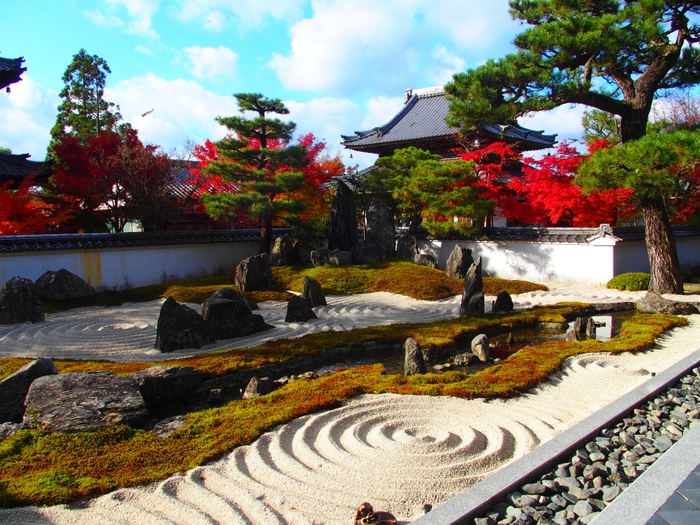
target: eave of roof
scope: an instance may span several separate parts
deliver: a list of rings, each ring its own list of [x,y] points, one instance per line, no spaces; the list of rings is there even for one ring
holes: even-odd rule
[[[424,142],[445,142],[444,148],[459,146],[458,136],[460,129],[446,124],[450,103],[446,98],[442,87],[408,91],[408,97],[402,109],[385,125],[367,131],[356,131],[354,135],[341,135],[345,147],[354,150],[375,153],[379,153],[413,144]],[[508,142],[518,142],[524,151],[552,147],[557,135],[547,135],[542,132],[527,129],[515,124],[482,126],[481,134]]]
[[[45,163],[40,161],[34,161],[28,160],[30,154],[12,154],[0,152],[0,182],[4,182],[8,180],[13,180],[17,182],[31,174],[35,174],[39,180],[45,174]]]
[[[11,59],[0,57],[0,89],[8,87],[8,86],[21,80],[21,74],[26,71],[27,68],[22,67],[22,63],[24,62],[24,58],[20,57],[15,59]]]

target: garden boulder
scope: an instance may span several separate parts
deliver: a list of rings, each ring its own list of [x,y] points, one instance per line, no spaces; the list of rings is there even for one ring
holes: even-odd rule
[[[295,296],[288,302],[285,322],[306,322],[312,319],[317,319],[318,317],[314,312],[309,302],[301,296]]]
[[[398,237],[396,256],[397,258],[406,260],[413,261],[418,253],[418,245],[415,237],[411,235],[403,234]]]
[[[466,248],[461,245],[457,244],[453,249],[446,263],[445,270],[446,277],[457,279],[463,279],[466,275],[467,271],[474,262],[472,255],[471,249]]]
[[[288,266],[294,264],[294,240],[292,236],[288,234],[283,234],[282,236],[275,239],[272,246],[270,256],[270,262],[271,266]]]
[[[235,278],[236,288],[241,291],[248,291],[267,290],[272,287],[272,275],[269,255],[265,253],[258,255],[249,257],[240,262],[237,266],[235,272]]]
[[[319,282],[311,277],[305,276],[304,278],[301,296],[308,301],[312,308],[318,306],[327,304],[325,295]]]
[[[48,271],[39,277],[35,283],[36,293],[40,299],[59,300],[73,299],[85,297],[96,294],[96,290],[79,276],[65,269],[60,269],[57,271]]]
[[[4,325],[17,324],[27,322],[43,322],[45,318],[43,307],[37,296],[34,283],[29,279],[15,276],[4,284],[0,293],[0,325]]]
[[[420,265],[428,267],[435,269],[439,269],[439,266],[437,262],[434,257],[428,254],[417,254],[414,258],[414,262]]]
[[[481,362],[488,362],[489,358],[489,349],[490,351],[489,341],[488,337],[484,334],[479,334],[472,340],[471,345],[471,350],[474,355],[478,357]]]
[[[514,308],[514,304],[510,295],[507,291],[501,291],[494,302],[492,309],[493,313],[507,313],[512,312]]]
[[[404,344],[405,359],[404,364],[404,375],[406,376],[420,374],[425,374],[427,370],[423,356],[423,353],[419,344],[414,338],[407,338]]]
[[[697,306],[689,303],[669,300],[664,298],[657,294],[649,292],[637,303],[637,309],[643,313],[654,313],[665,314],[682,315],[697,314],[698,310]]]
[[[178,367],[156,366],[132,374],[131,378],[135,381],[148,409],[152,409],[187,400],[202,395],[203,376],[198,372],[190,367]]]
[[[214,330],[216,339],[228,339],[250,335],[273,327],[266,324],[263,317],[257,314],[253,314],[248,302],[244,295],[231,288],[222,288],[213,294],[209,299],[205,300],[202,306],[202,317]]]
[[[252,399],[272,392],[274,384],[269,377],[265,377],[259,378],[254,376],[249,381],[242,395],[243,399]]]
[[[202,316],[190,307],[180,304],[170,296],[162,305],[157,324],[157,328],[155,348],[164,353],[186,348],[199,348],[216,340],[214,327],[205,321]]]
[[[148,417],[148,410],[135,381],[129,377],[121,377],[105,372],[84,372],[78,373],[43,376],[35,380],[30,387],[26,400],[25,422],[31,426],[41,426],[52,432],[90,432],[109,425],[125,424],[134,427],[141,427]]]
[[[26,396],[33,381],[43,376],[57,374],[57,370],[52,360],[47,358],[43,358],[32,361],[0,382],[0,423],[7,422],[21,423],[25,410],[24,403]]]

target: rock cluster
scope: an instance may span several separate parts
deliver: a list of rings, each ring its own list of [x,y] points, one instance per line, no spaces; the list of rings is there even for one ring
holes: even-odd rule
[[[508,494],[505,500],[483,516],[474,520],[475,525],[551,525],[588,524],[596,516],[689,429],[691,422],[700,419],[700,368],[695,368],[673,387],[644,403],[612,428],[602,430],[598,436],[574,452],[570,460],[559,464],[536,481],[523,485],[518,491]]]
[[[272,328],[266,324],[261,315],[253,314],[245,296],[231,288],[221,288],[203,303],[201,315],[188,306],[180,304],[170,296],[162,305],[157,325],[155,348],[164,353],[186,348],[200,348],[219,339],[227,339],[245,336]]]

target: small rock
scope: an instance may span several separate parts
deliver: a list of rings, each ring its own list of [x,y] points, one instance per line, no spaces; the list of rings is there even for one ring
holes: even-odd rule
[[[405,359],[404,366],[404,372],[405,376],[420,374],[425,374],[427,371],[420,346],[417,341],[411,338],[407,338],[404,344]]]
[[[312,319],[318,319],[309,302],[301,296],[295,296],[288,302],[285,322],[306,322]]]

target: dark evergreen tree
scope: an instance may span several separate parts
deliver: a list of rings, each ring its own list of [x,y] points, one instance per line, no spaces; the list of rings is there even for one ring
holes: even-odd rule
[[[58,108],[56,123],[51,130],[51,142],[49,147],[50,153],[57,140],[68,135],[78,138],[84,144],[89,137],[97,137],[101,131],[114,130],[121,117],[115,104],[104,100],[103,96],[107,76],[111,71],[106,61],[97,55],[90,55],[82,48],[73,58],[63,75],[62,79],[65,85],[59,95],[62,101]]]
[[[582,104],[620,117],[621,141],[626,142],[644,137],[654,97],[660,90],[688,87],[700,83],[700,27],[695,23],[700,7],[697,1],[667,0],[622,1],[614,0],[510,0],[511,16],[530,25],[514,39],[518,52],[455,76],[445,89],[452,100],[450,123],[470,130],[486,123],[509,122],[528,112],[547,110],[566,104]],[[649,290],[661,293],[682,293],[680,268],[668,254],[675,250],[664,197],[652,192],[640,200],[647,230],[647,245],[653,276]],[[671,262],[671,266],[659,263],[658,258]]]
[[[284,122],[276,118],[269,118],[269,114],[289,114],[288,110],[279,99],[269,99],[258,93],[246,94],[234,94],[241,111],[257,112],[257,117],[251,119],[240,116],[217,117],[217,121],[231,131],[233,135],[215,143],[220,160],[211,162],[206,168],[207,173],[222,176],[237,187],[236,193],[222,192],[212,195],[203,196],[208,213],[216,218],[235,216],[239,212],[262,223],[260,253],[269,253],[271,245],[273,224],[276,219],[290,220],[303,211],[306,204],[298,199],[290,198],[289,194],[302,188],[304,184],[304,173],[300,170],[307,162],[306,150],[302,147],[289,145],[295,126],[294,122]]]

